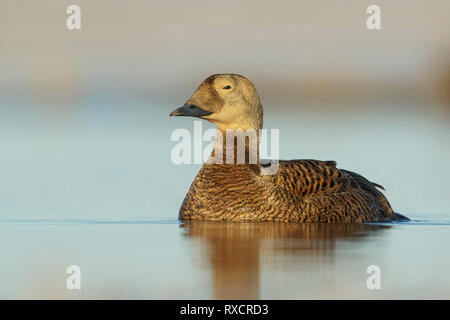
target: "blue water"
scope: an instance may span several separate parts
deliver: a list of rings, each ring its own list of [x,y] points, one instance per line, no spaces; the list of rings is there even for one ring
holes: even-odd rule
[[[450,222],[421,220],[404,223],[353,225],[250,223],[185,223],[172,219],[4,219],[0,219],[0,249],[2,253],[0,298],[127,299],[183,298],[187,299],[234,298],[270,299],[337,298],[387,299],[410,298],[450,298],[450,279],[447,275],[450,259],[448,248],[450,240]],[[77,264],[81,269],[81,290],[67,290],[66,285],[66,267]],[[368,265],[379,265],[381,272],[381,290],[369,290],[366,285]]]
[[[20,105],[3,101],[0,107],[0,253],[0,298],[61,298],[65,299],[98,298],[262,298],[266,299],[329,298],[395,299],[400,298],[450,298],[450,257],[449,170],[442,170],[448,166],[450,131],[447,120],[419,110],[414,113],[402,112],[401,106],[373,106],[374,114],[327,115],[301,109],[276,110],[268,108],[265,114],[266,128],[280,128],[280,157],[285,159],[302,158],[337,160],[338,166],[358,172],[385,186],[387,196],[395,210],[412,218],[412,222],[352,226],[332,225],[183,223],[177,220],[179,206],[200,165],[174,165],[170,160],[172,129],[194,127],[190,119],[170,119],[166,117],[176,101],[152,103],[127,99],[111,101],[91,98],[65,110],[40,108],[24,100]],[[80,265],[82,290],[68,290],[66,268],[70,265]],[[368,265],[379,265],[381,272],[381,290],[369,290],[366,285]]]

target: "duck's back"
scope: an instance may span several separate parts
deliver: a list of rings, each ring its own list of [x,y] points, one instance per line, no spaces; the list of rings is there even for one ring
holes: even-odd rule
[[[262,175],[251,165],[205,164],[199,172],[191,186],[180,209],[180,219],[205,220],[252,221],[317,222],[338,222],[343,223],[392,221],[395,215],[383,194],[377,190],[377,186],[358,174],[345,170],[337,169],[335,161],[299,160],[280,161],[278,171],[273,175]]]
[[[298,203],[300,210],[290,219],[305,222],[340,222],[344,223],[365,222],[377,222],[392,221],[395,215],[384,195],[376,187],[383,188],[371,182],[357,173],[337,168],[335,161],[302,160],[292,160],[290,161],[281,161],[279,170],[276,176],[276,183],[279,188],[284,190],[286,195],[300,198],[301,201],[289,200]]]

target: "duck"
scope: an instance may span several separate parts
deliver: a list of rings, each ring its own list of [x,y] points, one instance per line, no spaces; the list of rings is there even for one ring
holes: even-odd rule
[[[370,223],[390,222],[409,219],[404,216],[394,212],[388,200],[380,190],[385,190],[381,185],[371,182],[358,173],[338,168],[336,161],[304,160],[280,160],[275,163],[261,160],[259,156],[260,131],[263,125],[263,109],[259,96],[253,83],[245,77],[238,74],[229,73],[212,75],[205,79],[184,105],[172,111],[169,116],[187,116],[206,120],[217,126],[213,149],[209,158],[202,166],[191,185],[181,205],[178,219],[188,221],[281,222],[308,223]]]

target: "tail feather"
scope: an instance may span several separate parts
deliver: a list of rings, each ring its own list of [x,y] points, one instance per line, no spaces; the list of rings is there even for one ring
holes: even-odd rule
[[[385,191],[385,188],[383,186],[373,182],[371,182],[374,186],[384,191]]]
[[[401,214],[397,213],[394,212],[395,215],[394,220],[397,221],[410,221],[410,219],[405,216]]]

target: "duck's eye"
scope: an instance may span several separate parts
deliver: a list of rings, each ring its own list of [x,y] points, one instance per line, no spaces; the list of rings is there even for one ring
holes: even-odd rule
[[[226,90],[231,89],[231,87],[232,86],[228,85],[222,88]]]

